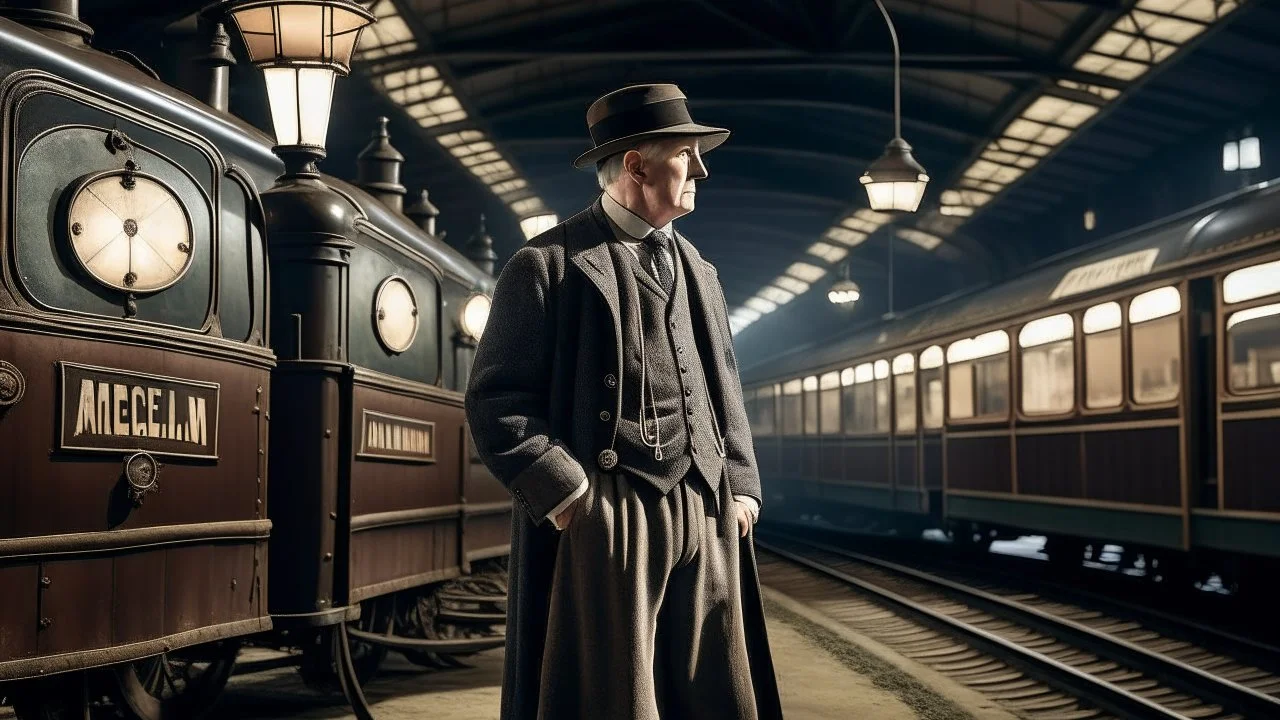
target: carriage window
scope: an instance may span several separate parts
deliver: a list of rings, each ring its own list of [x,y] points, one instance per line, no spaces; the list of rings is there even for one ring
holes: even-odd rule
[[[781,407],[782,435],[797,436],[803,433],[802,384],[802,379],[794,379],[782,384],[782,400]]]
[[[889,400],[890,390],[889,384],[890,366],[888,360],[877,360],[874,365],[874,376],[876,417],[875,428],[876,432],[888,433],[890,426],[890,404]]]
[[[1179,329],[1181,298],[1177,288],[1165,287],[1136,296],[1130,303],[1129,314],[1132,354],[1132,376],[1133,398],[1136,403],[1148,404],[1172,401],[1178,397],[1180,384],[1180,334]]]
[[[892,365],[895,402],[896,430],[900,433],[914,433],[916,428],[916,392],[915,357],[910,353],[904,353],[894,358]]]
[[[817,399],[818,380],[816,376],[810,376],[803,379],[804,401],[804,435],[816,435],[818,431],[818,408]]]
[[[1009,404],[1008,389],[1009,355],[1009,337],[1005,331],[993,331],[976,337],[958,341],[949,346],[947,355],[951,419],[996,419],[1007,416]]]
[[[1022,349],[1021,362],[1022,410],[1028,414],[1058,414],[1071,411],[1074,407],[1074,320],[1069,314],[1060,314],[1028,322],[1019,333],[1019,344]]]
[[[1223,283],[1223,299],[1225,303],[1231,304],[1280,293],[1280,261],[1274,261],[1238,270],[1227,275]]]
[[[840,371],[842,426],[846,434],[854,430],[856,421],[854,396],[855,392],[855,372],[853,368],[846,368]]]
[[[1230,372],[1231,390],[1237,391],[1280,388],[1280,303],[1245,310],[1232,314],[1227,321],[1227,338],[1231,365]]]
[[[944,360],[944,354],[941,346],[931,346],[921,353],[920,360],[919,383],[922,390],[921,399],[921,417],[924,429],[940,429],[943,424],[943,410],[944,406],[943,395],[942,367]]]
[[[1087,309],[1083,318],[1085,378],[1085,407],[1093,409],[1118,407],[1122,401],[1121,309],[1119,303],[1110,302]]]
[[[819,378],[820,408],[819,429],[821,434],[827,435],[838,434],[841,429],[840,422],[841,418],[840,407],[840,390],[839,373],[834,371],[824,374]]]
[[[754,434],[763,436],[772,435],[776,432],[775,427],[775,398],[777,387],[772,385],[758,388],[751,406],[750,421]]]

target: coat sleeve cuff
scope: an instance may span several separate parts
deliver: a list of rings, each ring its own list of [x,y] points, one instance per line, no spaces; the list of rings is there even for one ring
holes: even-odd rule
[[[759,502],[753,496],[738,494],[733,496],[736,501],[743,503],[747,508],[751,516],[753,524],[758,521],[760,506]]]
[[[584,472],[577,488],[566,498],[548,513],[546,517],[557,529],[563,529],[556,521],[556,517],[566,510],[568,507],[585,494],[588,484],[587,478]]]
[[[580,463],[561,446],[556,443],[510,482],[508,486],[514,498],[536,523],[540,524],[548,514],[581,486],[585,490],[585,472]]]

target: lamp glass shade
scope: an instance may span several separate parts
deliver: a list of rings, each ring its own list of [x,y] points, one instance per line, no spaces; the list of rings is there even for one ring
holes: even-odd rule
[[[861,177],[860,181],[866,189],[871,209],[878,211],[899,212],[916,212],[923,197],[929,178],[923,169],[911,154],[911,146],[900,138],[895,138],[889,142],[883,155],[875,161]]]
[[[325,66],[345,75],[349,72],[351,58],[362,30],[376,19],[366,9],[348,0],[255,0],[238,5],[230,11],[253,63],[260,66],[296,65]]]
[[[853,303],[860,299],[860,289],[857,284],[850,280],[846,279],[841,279],[834,283],[828,293],[828,299],[832,304],[843,305]]]
[[[335,77],[335,71],[326,67],[267,67],[264,72],[277,144],[285,146],[304,145],[324,147],[329,123]]]

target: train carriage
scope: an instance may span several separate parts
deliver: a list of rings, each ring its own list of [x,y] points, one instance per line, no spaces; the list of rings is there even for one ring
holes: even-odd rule
[[[747,370],[745,384],[767,491],[778,514],[851,528],[888,527],[917,531],[922,526],[946,527],[958,541],[986,546],[993,539],[1026,533],[1047,535],[1050,558],[1078,563],[1086,546],[1124,545],[1126,564],[1144,555],[1151,575],[1184,581],[1216,571],[1238,588],[1262,563],[1280,556],[1280,498],[1274,470],[1280,463],[1272,438],[1280,421],[1280,190],[1266,183],[1042,264],[1009,283],[930,307],[799,354],[787,354]],[[918,493],[922,505],[902,501]],[[843,457],[837,470],[826,461]]]
[[[226,112],[226,36],[214,34],[214,62],[196,79],[209,104],[165,84],[135,58],[94,51],[71,3],[18,3],[0,13],[0,110],[4,121],[0,213],[0,583],[0,692],[24,719],[86,718],[102,704],[116,718],[202,717],[231,674],[241,643],[302,648],[300,671],[310,683],[339,686],[366,717],[360,689],[390,647],[423,664],[448,664],[450,657],[501,644],[511,504],[508,494],[475,457],[461,405],[473,352],[487,317],[494,253],[485,246],[476,263],[442,242],[426,199],[404,210],[397,172],[404,159],[390,147],[382,120],[355,184],[281,165],[270,138]]]
[[[127,61],[70,46],[8,20],[0,20],[0,109],[4,121],[0,231],[0,552],[0,681],[137,661],[169,651],[270,629],[267,595],[269,518],[266,502],[266,458],[273,355],[267,344],[268,269],[258,188],[278,173],[278,164],[257,132],[227,116],[208,111]],[[215,652],[202,657],[201,670],[226,677],[231,658]],[[137,691],[138,677],[130,663],[119,677],[124,693]]]

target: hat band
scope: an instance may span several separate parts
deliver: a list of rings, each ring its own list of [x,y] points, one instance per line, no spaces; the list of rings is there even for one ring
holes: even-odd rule
[[[593,142],[598,146],[615,139],[692,122],[685,99],[678,98],[670,100],[643,105],[637,108],[617,113],[603,118],[589,129]]]

